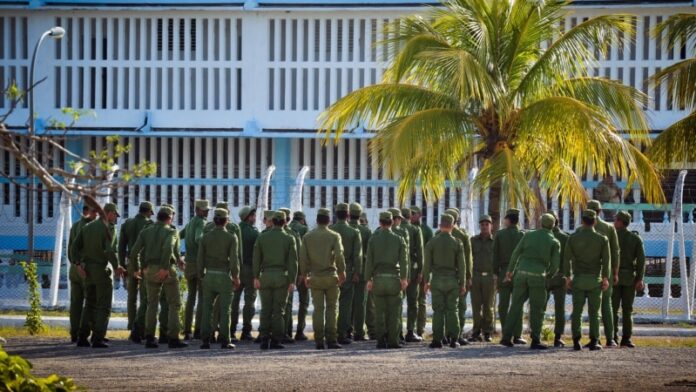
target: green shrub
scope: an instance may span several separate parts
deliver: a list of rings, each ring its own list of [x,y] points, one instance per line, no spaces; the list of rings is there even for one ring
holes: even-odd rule
[[[78,390],[72,379],[53,374],[45,378],[37,377],[31,374],[32,366],[30,362],[16,355],[9,355],[0,347],[0,390],[5,391],[19,391],[23,392],[46,391],[73,391]]]
[[[41,296],[36,264],[33,262],[21,262],[28,284],[28,298],[30,308],[26,316],[25,326],[30,335],[35,335],[46,329],[41,317]]]

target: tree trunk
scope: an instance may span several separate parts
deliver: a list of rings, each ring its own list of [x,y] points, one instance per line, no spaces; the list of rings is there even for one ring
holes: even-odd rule
[[[492,184],[489,190],[489,211],[487,212],[491,217],[493,222],[493,226],[492,230],[494,234],[497,232],[500,226],[501,222],[501,207],[502,189],[502,185],[500,181],[496,181],[496,182]],[[478,220],[478,217],[474,218]]]

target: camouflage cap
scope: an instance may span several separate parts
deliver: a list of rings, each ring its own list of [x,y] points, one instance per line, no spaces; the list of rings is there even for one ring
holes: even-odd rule
[[[254,207],[250,206],[244,206],[239,210],[238,214],[239,218],[243,221],[247,219],[251,214],[255,213],[256,209]]]
[[[216,203],[215,207],[216,209],[221,208],[227,210],[229,213],[229,207],[227,202],[225,201],[220,201]]]
[[[392,215],[392,219],[397,219],[395,218],[402,219],[403,219],[403,216],[401,214],[400,210],[396,208],[389,208],[388,210],[391,214]]]
[[[410,209],[413,215],[414,214],[421,214],[422,212],[421,208],[417,206],[411,206]]]
[[[411,217],[411,214],[412,212],[410,208],[402,208],[401,211],[401,215],[405,218],[407,219]]]
[[[354,202],[349,205],[349,212],[354,215],[360,215],[362,212],[363,211],[362,207],[359,203],[355,202]]]
[[[174,211],[169,206],[163,205],[162,205],[158,211],[158,215],[162,214],[166,214],[167,216],[172,217],[174,216]]]
[[[379,213],[379,219],[380,221],[384,220],[388,221],[392,221],[393,217],[391,212],[389,211],[384,211]]]
[[[217,218],[228,219],[229,217],[229,213],[227,209],[223,208],[216,208],[214,211],[214,217]]]
[[[153,207],[154,208],[152,203],[148,201],[144,201],[139,204],[139,209],[141,210],[145,209],[149,211],[153,211]]]
[[[340,203],[336,205],[335,211],[338,212],[348,212],[349,210],[349,204],[345,203]]]
[[[272,219],[275,220],[285,221],[286,219],[286,215],[284,211],[283,210],[279,210],[274,212]]]
[[[197,209],[204,210],[206,211],[210,209],[209,201],[207,200],[196,200],[195,203],[195,208]]]
[[[601,203],[600,201],[593,199],[588,202],[586,208],[592,210],[593,210],[596,212],[600,212],[602,208]]]
[[[517,216],[517,218],[520,214],[520,210],[515,208],[511,208],[506,211],[505,217],[512,216]]]
[[[446,209],[444,213],[449,215],[453,217],[455,221],[458,220],[459,216],[459,212],[458,210],[453,208]]]
[[[620,221],[624,223],[625,225],[629,225],[630,224],[632,220],[632,216],[626,211],[622,210],[618,212],[617,213],[615,219]]]
[[[331,212],[329,209],[325,208],[319,208],[317,211],[317,217],[322,216],[329,217],[331,216]]]
[[[551,229],[555,226],[556,218],[552,215],[548,213],[546,213],[541,216],[540,220],[542,228]]]
[[[490,215],[484,214],[479,219],[479,223],[483,222],[487,222],[492,224],[492,219]]]
[[[272,210],[267,210],[265,211],[264,212],[264,219],[268,220],[269,219],[273,219],[274,215],[276,211]]]
[[[440,216],[440,224],[443,225],[450,225],[454,224],[454,218],[451,214],[445,213]]]
[[[112,203],[106,203],[103,208],[104,212],[115,212],[117,217],[120,217],[116,204]]]
[[[305,214],[301,211],[295,211],[293,214],[293,218],[296,219],[306,219],[306,218]]]
[[[587,209],[582,212],[582,216],[583,218],[587,218],[596,219],[597,215],[596,211],[595,211],[591,209]]]

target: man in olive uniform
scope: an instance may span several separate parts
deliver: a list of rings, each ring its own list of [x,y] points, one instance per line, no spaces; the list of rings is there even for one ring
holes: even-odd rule
[[[408,285],[408,260],[407,247],[403,237],[392,231],[393,218],[391,212],[383,212],[379,214],[380,228],[371,237],[368,245],[367,258],[365,270],[368,291],[373,292],[375,307],[375,326],[378,340],[377,348],[402,348],[399,337],[399,323],[402,311],[402,293]]]
[[[304,330],[306,326],[306,319],[309,302],[309,291],[304,282],[299,279],[299,276],[296,285],[299,305],[298,310],[298,319],[296,332],[293,340],[301,341],[305,341],[308,339],[304,333]],[[293,219],[288,226],[296,235],[296,238],[301,239],[308,231],[304,213],[300,211],[293,212]],[[289,333],[292,334],[292,327],[290,324]]]
[[[519,217],[520,211],[517,209],[508,209],[504,218],[505,228],[497,232],[494,239],[493,258],[493,273],[497,276],[499,284],[498,289],[499,294],[498,301],[498,312],[501,328],[507,323],[507,317],[511,302],[514,281],[505,281],[505,276],[509,266],[510,258],[514,250],[525,234],[519,227]],[[516,323],[512,324],[518,327],[513,332],[514,337],[513,344],[526,344],[527,342],[521,338],[523,321],[521,313]]]
[[[344,259],[341,235],[328,227],[331,218],[329,209],[320,208],[317,213],[317,227],[303,237],[300,256],[300,270],[301,278],[311,290],[314,309],[312,317],[316,349],[325,349],[324,338],[329,349],[339,349],[343,347],[337,342],[337,307],[339,299],[339,289],[346,281],[346,266]]]
[[[565,347],[565,343],[562,339],[566,324],[565,307],[565,302],[567,290],[566,283],[561,267],[557,273],[547,277],[547,286],[548,290],[547,299],[547,304],[552,294],[554,299],[554,316],[555,320],[554,333],[554,348],[560,348]],[[563,260],[565,247],[569,235],[560,229],[558,217],[552,212],[550,213],[555,219],[555,224],[553,230],[554,237],[559,241],[561,252],[561,260]]]
[[[367,299],[367,295],[365,275],[365,265],[367,252],[367,248],[371,235],[371,231],[365,226],[359,224],[359,219],[362,212],[362,206],[356,202],[349,204],[350,221],[349,226],[359,231],[361,240],[362,250],[362,259],[360,262],[361,267],[359,271],[359,280],[354,286],[352,315],[353,341],[367,341],[365,328]]]
[[[153,206],[151,202],[145,201],[140,203],[138,213],[135,217],[127,219],[121,226],[120,231],[118,247],[119,264],[123,268],[127,270],[127,306],[128,328],[131,332],[130,339],[135,343],[141,343],[141,336],[144,332],[144,325],[138,325],[136,321],[138,302],[138,296],[141,304],[147,301],[146,297],[145,286],[138,278],[137,271],[133,269],[133,266],[128,264],[128,258],[130,251],[134,245],[140,232],[147,226],[152,224]]]
[[[614,339],[614,316],[612,306],[612,296],[613,286],[618,284],[619,277],[620,249],[616,230],[612,224],[602,220],[601,215],[602,211],[600,202],[596,200],[590,200],[587,205],[587,209],[594,210],[598,216],[594,227],[597,232],[605,236],[609,240],[610,256],[610,269],[609,276],[610,284],[607,290],[601,293],[602,298],[601,313],[604,332],[606,339],[606,347],[612,348],[618,346]]]
[[[471,250],[471,245],[470,238],[465,229],[459,227],[458,225],[460,214],[459,210],[455,208],[449,208],[444,213],[453,216],[454,224],[452,234],[455,238],[459,239],[463,244],[466,267],[466,291],[460,295],[458,302],[458,315],[460,330],[458,343],[461,345],[467,345],[469,344],[468,340],[464,337],[465,323],[465,318],[467,307],[467,302],[466,298],[472,285],[473,261]]]
[[[492,234],[492,218],[488,215],[484,215],[479,219],[480,231],[479,235],[471,237],[471,242],[473,262],[473,274],[471,292],[472,311],[474,323],[471,336],[470,341],[481,341],[492,342],[491,336],[494,331],[493,320],[495,291],[497,280],[493,272],[493,246],[494,240]]]
[[[338,322],[338,342],[341,344],[348,344],[352,343],[352,336],[348,335],[352,323],[353,299],[355,286],[360,280],[360,272],[362,269],[362,244],[360,231],[350,226],[347,222],[349,211],[349,205],[346,203],[339,203],[336,207],[336,223],[330,226],[330,230],[339,234],[341,239],[343,254],[345,262],[345,268],[346,280],[340,287]]]
[[[78,339],[78,335],[83,309],[85,305],[85,289],[84,280],[78,272],[79,261],[73,251],[73,244],[83,227],[95,219],[96,213],[90,207],[84,204],[81,219],[72,225],[69,235],[67,250],[70,263],[69,269],[70,291],[70,305],[69,314],[71,339],[72,343],[76,343]]]
[[[273,228],[260,234],[254,246],[253,261],[254,285],[256,289],[260,290],[261,302],[260,333],[262,337],[261,349],[280,349],[285,347],[279,342],[285,337],[284,313],[287,303],[288,295],[294,291],[294,284],[296,280],[298,267],[296,246],[294,237],[283,230],[286,220],[285,214],[280,211],[275,211],[273,217]]]
[[[284,316],[285,318],[285,327],[286,329],[285,336],[282,340],[282,343],[295,343],[293,336],[293,314],[292,309],[294,302],[294,291],[288,294],[288,299]],[[300,235],[289,227],[292,215],[291,209],[283,207],[278,210],[285,214],[285,222],[283,229],[287,234],[294,238],[295,242],[298,262],[299,262],[299,255],[301,244],[301,239]],[[300,299],[304,300],[304,304],[298,303],[298,325],[299,327],[300,316],[300,309],[304,307],[304,311],[302,315],[302,323],[305,324],[306,314],[306,310],[308,306],[309,297],[300,298],[299,287],[295,281],[295,288],[298,292],[298,301],[299,303]],[[306,288],[302,287],[306,294]],[[304,324],[301,329],[304,330]]]
[[[239,267],[238,238],[236,234],[226,230],[229,223],[229,212],[223,208],[216,208],[214,212],[214,220],[215,228],[204,235],[199,243],[197,259],[198,274],[201,278],[203,288],[202,307],[203,305],[201,335],[203,339],[202,349],[209,349],[211,337],[213,331],[211,326],[212,312],[214,302],[219,308],[219,314],[220,336],[218,340],[222,349],[235,349],[234,345],[230,343],[229,329],[227,327],[230,323],[230,307],[235,287],[240,286],[239,273]]]
[[[541,228],[528,233],[522,238],[511,256],[505,278],[507,282],[514,278],[511,308],[509,312],[509,316],[504,324],[501,344],[510,347],[514,345],[512,338],[522,314],[524,304],[528,299],[530,304],[529,321],[531,332],[531,349],[547,349],[548,347],[541,343],[541,333],[547,297],[546,284],[546,277],[556,274],[560,264],[560,243],[555,238],[552,231],[555,223],[555,218],[548,213],[541,216]]]
[[[419,335],[415,334],[418,310],[418,300],[422,279],[423,257],[423,240],[421,230],[410,223],[411,215],[411,208],[401,208],[401,214],[404,218],[400,226],[409,233],[409,285],[406,292],[407,302],[407,334],[405,338],[406,342],[420,342],[424,339]]]
[[[306,218],[305,214],[301,211],[297,211],[293,213],[293,219],[288,226],[297,233],[302,238],[308,232],[308,228],[306,222]]]
[[[198,246],[203,234],[209,210],[209,200],[195,200],[195,214],[188,223],[185,229],[186,261],[185,277],[187,282],[188,293],[186,303],[184,321],[184,339],[188,341],[191,337],[191,329],[193,321],[195,306],[195,328],[193,336],[194,339],[200,339],[200,334],[202,311],[202,306],[196,306],[197,301],[200,305],[200,299],[202,295],[202,288],[198,274],[197,260]]]
[[[103,208],[106,220],[98,219],[86,224],[80,231],[72,245],[72,253],[77,262],[78,274],[84,278],[85,292],[85,304],[82,314],[77,344],[78,347],[89,347],[88,336],[92,331],[92,348],[105,348],[109,347],[104,341],[111,312],[113,289],[112,271],[121,274],[125,271],[118,266],[116,250],[117,244],[115,225],[119,215],[116,205],[108,202]],[[113,269],[108,268],[109,263]]]
[[[613,289],[614,336],[614,340],[618,340],[618,315],[619,307],[622,307],[622,332],[621,347],[635,348],[635,345],[631,342],[633,322],[633,308],[636,292],[644,289],[645,256],[643,242],[638,234],[627,229],[631,222],[631,215],[625,211],[620,211],[616,214],[615,223],[620,251],[619,279],[618,284]]]
[[[422,337],[424,333],[426,322],[426,300],[425,283],[422,279],[417,302],[418,305],[417,310],[417,319],[416,334]],[[411,224],[419,228],[421,232],[423,247],[433,238],[433,232],[428,224],[422,222],[422,213],[420,208],[416,206],[411,206]]]
[[[249,206],[244,206],[239,211],[241,239],[242,256],[241,261],[240,286],[235,290],[231,311],[231,336],[234,336],[239,318],[239,314],[240,300],[243,293],[244,297],[244,302],[242,324],[242,329],[240,340],[245,341],[253,341],[251,333],[252,327],[251,323],[255,313],[255,304],[257,293],[253,283],[253,247],[259,233],[255,226],[256,218],[256,209]]]
[[[432,294],[433,320],[433,339],[429,348],[442,348],[442,341],[445,336],[449,342],[451,347],[455,348],[459,345],[458,341],[460,330],[457,308],[459,299],[466,291],[466,267],[463,243],[452,235],[454,219],[450,214],[443,214],[440,218],[440,234],[432,238],[426,245],[424,250],[425,256],[423,275],[425,282],[425,291],[430,290]]]
[[[408,231],[405,228],[401,227],[403,220],[400,209],[396,208],[391,208],[387,210],[392,214],[392,231],[403,238],[405,247],[404,252],[407,256],[407,275],[409,275],[411,266],[410,266],[408,261],[409,259],[410,245],[409,240],[410,240]],[[400,343],[402,344],[406,343],[404,338],[403,329],[403,312],[402,309],[399,313],[399,333]],[[405,296],[402,296],[402,303],[405,298]]]
[[[581,326],[582,314],[585,302],[588,302],[588,315],[590,326],[590,350],[601,350],[602,347],[599,342],[599,314],[602,292],[607,290],[609,286],[610,266],[610,247],[608,238],[594,230],[597,215],[595,211],[588,209],[583,212],[582,217],[583,226],[570,236],[566,244],[563,267],[565,276],[568,281],[568,287],[573,289],[573,309],[571,317],[572,334],[574,345],[574,350],[581,350],[580,340],[582,331]]]

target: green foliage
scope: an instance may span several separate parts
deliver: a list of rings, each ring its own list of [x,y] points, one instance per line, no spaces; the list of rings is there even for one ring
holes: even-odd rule
[[[551,341],[553,336],[554,336],[553,329],[549,326],[545,325],[542,327],[541,334],[541,339],[544,341]]]
[[[17,87],[16,81],[11,81],[9,87],[5,88],[4,94],[6,99],[11,102],[21,102],[24,98],[26,94],[25,92]]]
[[[16,355],[9,355],[0,347],[0,390],[5,391],[31,392],[38,391],[71,391],[78,390],[72,379],[53,374],[44,378],[38,377],[31,374],[32,366],[30,362]]]
[[[38,278],[36,262],[21,262],[28,284],[28,299],[30,308],[26,316],[25,327],[30,335],[36,335],[45,329],[45,326],[42,320],[41,313],[40,286]]]

